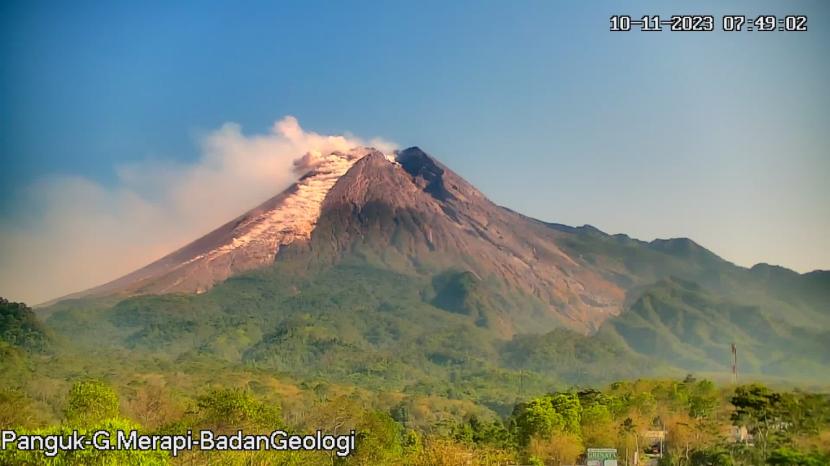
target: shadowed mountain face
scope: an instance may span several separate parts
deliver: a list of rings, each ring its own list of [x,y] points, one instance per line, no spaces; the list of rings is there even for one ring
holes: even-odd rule
[[[479,313],[482,320],[506,335],[519,331],[543,330],[564,325],[584,331],[593,329],[609,316],[619,314],[626,294],[621,287],[586,265],[575,260],[557,245],[556,232],[544,224],[493,204],[467,182],[429,157],[416,147],[398,153],[398,163],[391,163],[380,155],[371,155],[361,160],[336,183],[324,202],[318,226],[312,236],[312,250],[337,258],[361,256],[362,260],[403,273],[436,275],[453,271],[467,274],[468,292],[473,289],[482,305]]]

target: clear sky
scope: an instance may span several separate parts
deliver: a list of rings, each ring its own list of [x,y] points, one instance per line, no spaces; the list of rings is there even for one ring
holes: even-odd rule
[[[319,2],[65,2],[3,1],[0,8],[0,224],[26,236],[26,228],[45,228],[40,216],[50,211],[39,190],[61,190],[48,180],[61,176],[81,180],[105,192],[119,192],[124,167],[152,160],[175,165],[195,163],[204,158],[203,138],[228,122],[240,124],[244,135],[267,134],[275,121],[292,114],[307,131],[383,138],[400,146],[419,145],[473,183],[496,202],[543,220],[578,225],[589,223],[609,233],[623,232],[641,239],[687,236],[742,266],[765,261],[804,271],[830,267],[830,93],[830,3],[822,0],[732,1],[663,1],[371,2],[362,0]],[[614,14],[807,14],[809,32],[609,33],[609,15]]]

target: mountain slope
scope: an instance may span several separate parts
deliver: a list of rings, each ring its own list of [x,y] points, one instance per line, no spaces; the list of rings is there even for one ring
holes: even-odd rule
[[[337,182],[324,202],[318,226],[312,236],[311,248],[319,255],[333,257],[335,261],[347,257],[359,256],[363,261],[402,272],[437,274],[452,270],[462,273],[469,272],[471,280],[486,283],[482,291],[492,291],[491,300],[501,304],[498,314],[486,316],[494,326],[509,334],[519,331],[544,330],[563,325],[589,332],[609,316],[620,312],[625,295],[624,290],[584,264],[575,261],[558,247],[552,231],[544,224],[493,204],[471,185],[427,156],[419,148],[411,148],[398,153],[398,163],[391,163],[383,157],[371,155],[361,160]]]
[[[244,214],[176,251],[134,272],[108,283],[65,298],[75,298],[91,296],[157,294],[176,292],[202,292],[235,274],[271,264],[280,249],[294,242],[308,241],[316,223],[323,200],[336,181],[359,159],[372,150],[364,148],[356,148],[348,152],[335,152],[327,155],[307,154],[294,164],[302,175],[301,179],[284,191]]]
[[[693,371],[729,371],[731,364],[730,344],[734,343],[739,347],[740,368],[742,372],[774,374],[785,376],[801,376],[826,369],[830,364],[830,333],[826,324],[815,322],[810,326],[797,325],[797,310],[793,307],[782,308],[783,304],[771,305],[769,300],[754,302],[748,299],[737,301],[706,289],[694,283],[670,277],[650,287],[620,316],[607,321],[597,336],[602,339],[622,341],[635,352]]]
[[[469,183],[415,147],[399,152],[395,162],[374,149],[358,148],[347,154],[335,153],[322,158],[291,188],[216,230],[156,262],[115,281],[70,297],[123,296],[177,292],[202,292],[229,277],[248,270],[264,267],[291,254],[326,265],[343,260],[370,261],[399,272],[419,274],[466,273],[487,284],[479,288],[483,300],[492,304],[480,312],[481,320],[507,336],[519,331],[545,330],[564,325],[586,333],[595,330],[607,317],[621,312],[626,290],[587,264],[575,260],[557,245],[556,232],[545,224],[493,204]]]
[[[590,226],[574,227],[538,221],[496,205],[466,181],[414,146],[390,156],[365,147],[344,153],[306,156],[297,166],[306,174],[289,190],[169,256],[130,275],[47,309],[51,327],[84,341],[184,357],[199,355],[306,375],[357,378],[373,383],[386,376],[405,386],[440,385],[461,376],[477,381],[518,383],[517,371],[530,371],[539,386],[557,381],[573,382],[642,375],[656,371],[728,371],[729,344],[738,343],[744,372],[783,376],[813,376],[829,366],[830,296],[828,272],[801,274],[773,266],[737,267],[687,238],[643,242],[624,235],[610,235]]]

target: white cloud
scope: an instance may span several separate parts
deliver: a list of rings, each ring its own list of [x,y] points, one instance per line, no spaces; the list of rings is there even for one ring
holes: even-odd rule
[[[88,288],[121,276],[167,254],[264,201],[289,186],[300,175],[298,167],[313,163],[314,156],[363,145],[373,146],[385,152],[393,149],[395,145],[379,139],[365,141],[351,135],[323,135],[303,130],[294,116],[288,116],[276,122],[267,134],[245,135],[238,124],[227,123],[201,139],[201,158],[194,164],[182,164],[169,161],[150,160],[116,168],[118,182],[115,187],[106,187],[84,177],[56,176],[40,180],[28,188],[23,213],[0,223],[0,297],[36,303]]]

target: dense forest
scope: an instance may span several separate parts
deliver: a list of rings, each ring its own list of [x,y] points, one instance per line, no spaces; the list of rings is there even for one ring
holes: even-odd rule
[[[620,464],[632,464],[635,453],[643,465],[648,459],[664,465],[821,465],[830,462],[830,395],[764,385],[716,383],[689,375],[675,380],[652,378],[581,386],[552,383],[547,390],[522,379],[515,389],[505,389],[515,397],[510,409],[487,401],[500,382],[491,380],[477,392],[432,392],[391,385],[373,388],[359,377],[326,379],[310,373],[303,377],[249,363],[235,363],[184,353],[172,359],[157,354],[106,347],[100,351],[67,343],[65,336],[52,334],[25,305],[2,300],[0,308],[0,371],[0,428],[39,433],[93,432],[98,430],[135,429],[148,433],[180,433],[201,429],[225,432],[267,433],[279,428],[294,432],[311,432],[319,428],[329,432],[357,431],[356,452],[343,459],[330,452],[184,452],[175,457],[164,451],[75,451],[48,458],[41,453],[8,449],[0,452],[0,464],[344,464],[388,465],[535,464],[561,465],[582,462],[587,448],[616,448]],[[511,345],[507,354],[525,353],[519,345],[542,347],[543,341],[521,340]],[[662,458],[650,458],[660,450],[649,433],[664,432]],[[550,382],[537,377],[538,386]]]

